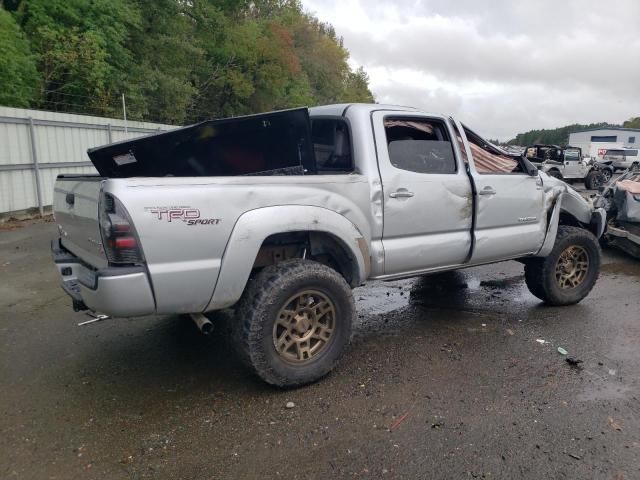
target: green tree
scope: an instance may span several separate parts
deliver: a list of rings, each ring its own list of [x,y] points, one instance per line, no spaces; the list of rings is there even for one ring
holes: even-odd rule
[[[16,13],[18,22],[31,41],[31,46],[38,62],[38,69],[44,83],[44,93],[41,103],[41,107],[108,115],[114,114],[119,109],[118,94],[128,90],[127,82],[132,62],[131,54],[126,45],[130,31],[139,25],[139,12],[124,0],[93,0],[89,2],[82,0],[21,0]]]
[[[533,130],[523,133],[518,134],[514,139],[508,141],[507,144],[524,146],[538,143],[541,144],[546,144],[567,145],[569,138],[569,134],[574,132],[591,129],[607,127],[615,127],[620,125],[613,125],[606,123],[594,123],[592,124],[574,124],[554,129]]]
[[[369,78],[363,67],[359,67],[355,72],[349,71],[346,76],[343,92],[341,96],[341,101],[346,102],[369,103],[374,103],[374,98],[369,88]]]
[[[625,128],[629,128],[640,129],[640,117],[633,117],[628,120],[624,122],[622,126]]]
[[[40,81],[36,66],[36,61],[30,50],[29,43],[9,12],[0,5],[0,104],[15,107],[27,107],[33,105],[40,95],[39,89]]]
[[[193,43],[194,26],[192,21],[185,13],[185,5],[174,0],[136,0],[136,9],[143,13],[139,27],[131,30],[128,43],[133,61],[130,74],[127,80],[129,84],[127,103],[133,118],[160,120],[167,123],[180,124],[185,122],[187,111],[197,91],[193,81],[193,74],[195,66],[203,55],[203,50]]]
[[[1,31],[9,40],[2,43],[3,62],[12,62],[2,73],[31,65],[29,79],[37,69],[37,78],[18,83],[32,96],[12,93],[4,82],[0,92],[16,104],[37,106],[44,109],[106,115],[121,115],[120,93],[126,94],[129,118],[180,124],[215,117],[238,115],[298,106],[349,101],[373,101],[364,69],[353,71],[348,64],[349,54],[332,26],[305,13],[299,0],[4,0],[3,4],[16,21]],[[2,22],[13,22],[12,17],[5,12]]]

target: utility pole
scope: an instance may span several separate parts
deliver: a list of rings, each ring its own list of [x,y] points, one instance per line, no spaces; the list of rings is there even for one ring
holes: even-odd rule
[[[127,124],[126,107],[125,96],[123,92],[122,95],[122,102],[124,121],[124,125],[125,135],[128,135]]]

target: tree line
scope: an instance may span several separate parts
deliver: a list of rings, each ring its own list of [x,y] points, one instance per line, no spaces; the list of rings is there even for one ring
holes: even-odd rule
[[[599,128],[615,127],[632,128],[640,129],[640,117],[634,117],[620,124],[613,124],[604,122],[588,124],[573,124],[553,129],[546,129],[532,130],[517,135],[506,143],[510,145],[514,145],[525,146],[535,144],[544,144],[567,145],[569,140],[569,134],[580,131]]]
[[[354,70],[348,65],[349,53],[331,25],[320,21],[304,10],[298,0],[0,0],[0,105],[118,117],[122,115],[121,94],[125,95],[128,118],[174,124],[187,124],[207,118],[225,117],[299,106],[343,102],[373,102],[368,76],[362,68]]]

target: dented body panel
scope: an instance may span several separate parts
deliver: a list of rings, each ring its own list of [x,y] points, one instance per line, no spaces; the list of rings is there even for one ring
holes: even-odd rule
[[[596,233],[600,232],[599,214],[569,186],[542,173],[521,172],[493,174],[479,173],[462,126],[450,118],[405,107],[353,104],[309,108],[309,117],[343,117],[349,126],[352,171],[337,174],[309,172],[291,175],[126,177],[60,178],[56,185],[57,199],[54,208],[61,232],[77,230],[82,216],[66,199],[76,191],[88,192],[91,232],[100,227],[105,198],[117,199],[136,232],[141,259],[135,274],[122,268],[122,279],[118,278],[119,267],[107,262],[103,244],[97,238],[89,247],[76,237],[57,243],[53,254],[66,283],[80,282],[78,305],[86,300],[104,313],[122,316],[204,312],[233,306],[241,296],[253,270],[292,256],[319,258],[335,253],[334,263],[353,288],[371,279],[394,279],[547,253],[552,244],[563,213]],[[384,121],[396,117],[437,122],[452,141],[453,173],[417,173],[394,166],[390,159]],[[127,285],[131,285],[125,304],[117,301],[117,285]],[[99,156],[106,171],[110,159],[104,150]],[[146,302],[127,305],[136,294]],[[90,271],[91,281],[84,279],[86,271]]]

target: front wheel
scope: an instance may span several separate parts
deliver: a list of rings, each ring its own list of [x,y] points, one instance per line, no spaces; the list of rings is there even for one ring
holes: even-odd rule
[[[604,184],[604,177],[602,172],[598,170],[592,170],[586,175],[584,182],[587,189],[593,190],[597,190],[600,186]]]
[[[327,266],[309,260],[291,260],[267,267],[249,282],[236,310],[235,340],[238,351],[247,366],[266,382],[281,387],[295,387],[316,381],[332,370],[350,340],[352,320],[355,310],[351,289],[341,275]]]
[[[531,259],[525,263],[525,279],[527,286],[532,294],[546,303],[552,305],[571,305],[579,302],[588,295],[598,278],[601,260],[601,251],[597,240],[593,234],[582,228],[560,225],[553,249],[547,257]]]

